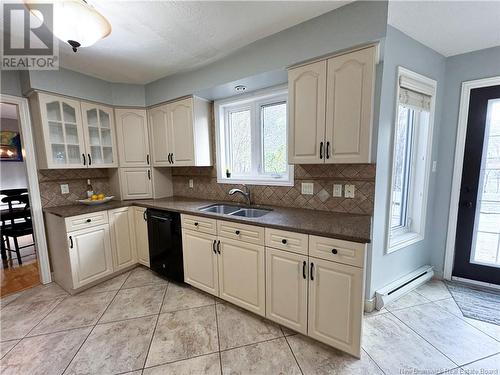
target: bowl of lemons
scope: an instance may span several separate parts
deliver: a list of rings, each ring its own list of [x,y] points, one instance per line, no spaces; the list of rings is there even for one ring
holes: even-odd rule
[[[94,194],[89,198],[82,200],[78,200],[78,202],[87,205],[97,205],[105,203],[113,199],[115,197],[113,196],[105,196],[105,194],[101,193],[97,194]]]

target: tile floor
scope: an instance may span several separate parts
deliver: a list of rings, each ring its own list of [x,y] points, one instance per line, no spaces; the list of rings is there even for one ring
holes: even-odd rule
[[[500,327],[463,317],[444,285],[437,281],[432,281],[399,299],[383,310],[365,315],[362,356],[359,360],[191,288],[167,282],[141,267],[102,283],[76,296],[70,296],[55,284],[44,285],[1,299],[0,322],[0,373],[5,374],[131,374],[135,375],[184,374],[412,374],[420,373],[433,374],[444,372],[459,374],[500,373]]]

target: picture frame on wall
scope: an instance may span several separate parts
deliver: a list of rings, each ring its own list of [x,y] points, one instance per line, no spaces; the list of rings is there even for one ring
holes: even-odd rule
[[[0,161],[23,162],[20,133],[13,131],[0,131]]]

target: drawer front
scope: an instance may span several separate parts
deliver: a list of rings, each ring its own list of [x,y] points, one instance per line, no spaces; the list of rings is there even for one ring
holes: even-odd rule
[[[274,229],[265,228],[265,245],[269,247],[306,255],[308,254],[308,235],[304,234]]]
[[[264,245],[264,228],[255,226],[231,222],[225,221],[217,221],[217,225],[218,229],[217,234],[222,237],[238,240],[246,242],[260,245]]]
[[[186,230],[191,230],[196,232],[200,232],[215,235],[217,232],[217,220],[203,217],[181,214],[182,222],[182,228]]]
[[[364,267],[365,251],[366,245],[364,244],[329,238],[310,235],[309,238],[309,254],[310,256],[345,264],[360,267]]]
[[[73,231],[87,228],[108,223],[108,216],[107,211],[102,211],[81,215],[69,217],[65,219],[66,231],[69,232]]]

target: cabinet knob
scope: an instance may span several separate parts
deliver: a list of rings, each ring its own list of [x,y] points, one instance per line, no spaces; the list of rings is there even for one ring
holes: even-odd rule
[[[339,253],[338,252],[337,249],[333,248],[335,249],[332,249],[332,253],[335,254]]]
[[[90,223],[91,221],[90,217],[89,219],[86,220],[87,223]]]
[[[282,241],[282,244],[287,244],[287,240],[286,239],[282,239],[281,243]]]
[[[236,235],[239,235],[240,233],[239,229],[238,231],[237,229],[235,232]]]
[[[198,222],[195,222],[194,225],[197,226],[199,225]]]

